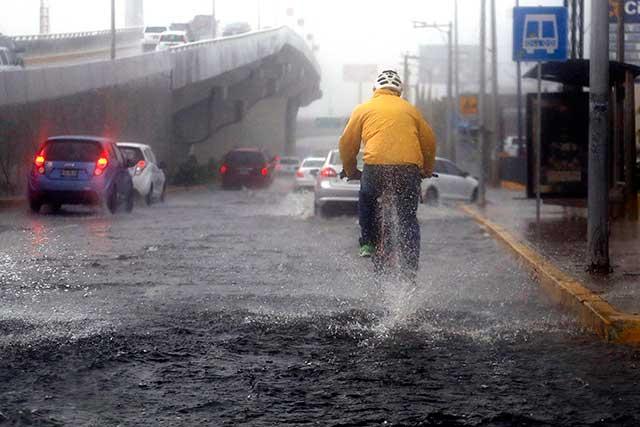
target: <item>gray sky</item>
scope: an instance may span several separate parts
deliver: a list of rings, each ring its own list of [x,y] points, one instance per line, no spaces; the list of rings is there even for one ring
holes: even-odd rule
[[[445,36],[434,30],[413,30],[411,20],[445,23],[453,19],[453,0],[397,0],[393,2],[378,0],[217,0],[217,17],[223,22],[246,21],[257,28],[259,4],[262,26],[289,24],[305,35],[312,32],[319,47],[318,58],[323,70],[323,89],[325,97],[306,110],[303,114],[327,114],[330,110],[337,114],[348,114],[357,100],[357,85],[342,82],[342,66],[347,63],[377,64],[380,68],[399,68],[402,52],[416,53],[419,44],[446,43]],[[52,32],[78,31],[109,28],[109,0],[49,0]],[[150,25],[190,20],[194,15],[210,13],[212,0],[145,0],[145,22]],[[3,4],[0,19],[0,32],[11,34],[29,34],[38,32],[39,0],[1,0]],[[501,86],[514,87],[515,67],[511,61],[511,11],[515,0],[496,0],[498,27],[498,44]],[[480,0],[459,0],[460,18],[460,44],[478,44]],[[521,5],[561,5],[563,0],[521,0]],[[296,16],[306,19],[302,29],[285,12],[288,7],[293,8]],[[116,0],[119,26],[124,24],[124,0]]]

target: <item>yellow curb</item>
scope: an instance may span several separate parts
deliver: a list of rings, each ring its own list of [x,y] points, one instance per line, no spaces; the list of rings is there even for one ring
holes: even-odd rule
[[[506,190],[523,192],[526,191],[526,186],[522,184],[516,182],[508,181],[503,181],[505,180],[501,181],[501,187]]]
[[[555,303],[570,310],[577,318],[580,324],[590,329],[607,341],[625,344],[640,344],[640,316],[625,313],[620,311],[594,292],[590,290],[577,280],[564,272],[543,256],[513,236],[502,227],[490,221],[475,209],[469,206],[461,205],[460,209],[466,213],[483,226],[512,252],[534,276],[547,296]]]

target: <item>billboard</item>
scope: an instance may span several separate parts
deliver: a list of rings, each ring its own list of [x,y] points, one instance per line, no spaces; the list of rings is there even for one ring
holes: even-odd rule
[[[478,109],[478,95],[460,95],[459,102],[459,110],[461,115],[466,117],[470,116],[474,116],[478,115],[479,110]]]
[[[419,48],[419,83],[426,84],[445,85],[447,82],[448,60],[448,45],[421,45]],[[480,56],[479,47],[475,45],[459,45],[459,78],[462,85],[468,86],[468,83],[475,87],[478,81],[478,76],[477,71],[480,61]],[[456,66],[454,61],[453,66]]]
[[[611,60],[617,60],[617,38],[618,16],[624,12],[624,32],[625,54],[625,62],[640,66],[640,1],[636,0],[628,0],[624,1],[624,7],[621,9],[617,0],[609,0],[609,26],[610,42],[609,55]]]
[[[378,73],[378,69],[376,64],[345,64],[343,67],[343,79],[345,82],[358,83],[369,83],[373,84],[377,77]]]

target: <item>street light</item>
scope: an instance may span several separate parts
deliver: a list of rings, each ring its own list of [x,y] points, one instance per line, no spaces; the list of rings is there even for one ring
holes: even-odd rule
[[[447,107],[447,127],[446,144],[448,151],[448,157],[451,159],[455,159],[455,149],[453,135],[453,116],[454,112],[453,103],[452,85],[453,77],[453,51],[452,34],[453,26],[451,22],[444,24],[432,23],[432,24],[422,21],[413,21],[413,27],[416,29],[434,29],[447,34],[448,42],[448,61],[447,84],[447,96],[448,100]]]
[[[111,56],[111,60],[115,60],[116,56],[116,28],[115,5],[115,0],[111,0]]]

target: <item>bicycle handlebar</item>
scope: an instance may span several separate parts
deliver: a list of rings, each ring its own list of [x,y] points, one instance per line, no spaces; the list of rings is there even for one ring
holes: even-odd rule
[[[347,179],[347,181],[354,181],[361,180],[358,178],[352,178],[348,177],[344,169],[339,173],[339,178],[342,179]],[[428,177],[424,176],[421,175],[422,179],[437,178],[440,176],[436,173],[432,173],[431,176]]]

